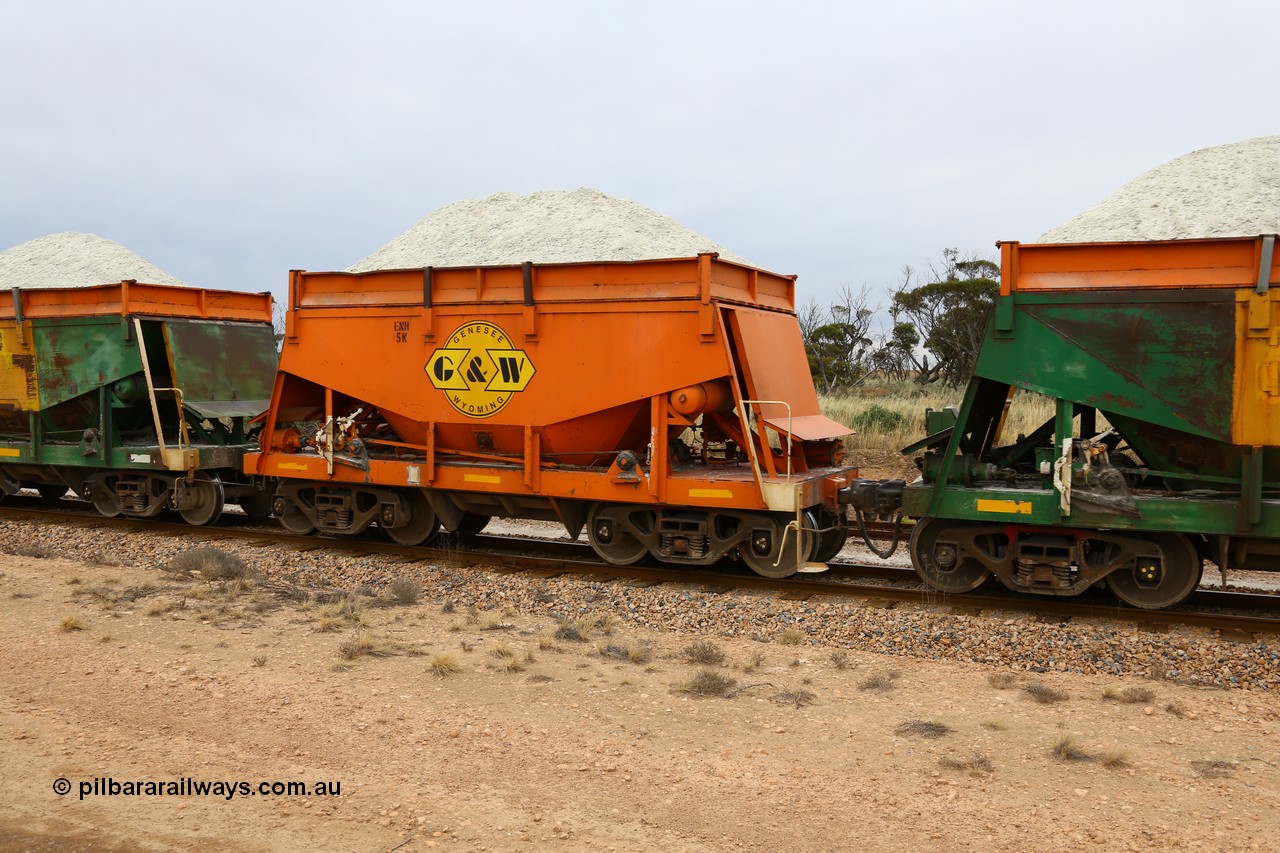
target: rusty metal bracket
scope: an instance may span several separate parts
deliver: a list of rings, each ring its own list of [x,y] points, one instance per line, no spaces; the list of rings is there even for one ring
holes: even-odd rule
[[[1255,290],[1260,294],[1267,293],[1270,285],[1270,269],[1272,265],[1276,235],[1264,235],[1262,239],[1261,254],[1257,282]]]

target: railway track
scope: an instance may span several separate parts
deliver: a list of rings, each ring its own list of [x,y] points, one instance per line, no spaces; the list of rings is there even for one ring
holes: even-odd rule
[[[634,582],[694,584],[715,589],[751,589],[777,591],[794,600],[830,596],[863,599],[885,608],[910,604],[942,608],[957,613],[1026,612],[1046,621],[1101,618],[1128,622],[1157,630],[1181,624],[1221,631],[1226,638],[1250,641],[1255,635],[1280,633],[1280,596],[1224,590],[1199,590],[1175,610],[1149,611],[1123,607],[1101,594],[1069,599],[1035,598],[999,591],[988,594],[947,595],[923,588],[912,569],[885,564],[835,563],[820,577],[802,575],[787,579],[769,579],[731,565],[700,569],[641,565],[623,568],[601,562],[586,543],[513,536],[478,535],[464,549],[454,541],[431,547],[407,547],[376,537],[328,538],[290,534],[281,529],[229,515],[217,526],[194,529],[186,523],[154,519],[105,518],[78,501],[64,500],[55,505],[19,496],[0,504],[0,517],[90,526],[152,531],[163,534],[233,539],[312,550],[322,548],[357,554],[383,554],[412,559],[448,561],[463,565],[493,567],[499,570],[538,572],[545,577],[568,573]]]

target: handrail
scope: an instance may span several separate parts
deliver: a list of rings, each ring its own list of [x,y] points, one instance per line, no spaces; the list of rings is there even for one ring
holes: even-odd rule
[[[156,395],[157,392],[164,391],[173,392],[177,404],[179,429],[177,450],[181,450],[190,445],[185,416],[185,399],[181,388],[159,388],[154,385],[140,319],[134,316],[134,323],[136,338],[148,391],[157,439],[162,456],[168,452],[164,437]]]
[[[780,405],[785,407],[787,411],[787,428],[786,432],[787,450],[787,467],[786,482],[791,483],[793,474],[792,467],[792,434],[793,418],[792,407],[788,402],[779,400],[755,400],[745,399],[740,402],[739,411],[744,437],[751,434],[748,424],[747,405]],[[751,458],[754,472],[759,482],[763,477],[756,451],[755,441],[748,441],[748,448]],[[759,416],[763,421],[763,416],[760,412]]]

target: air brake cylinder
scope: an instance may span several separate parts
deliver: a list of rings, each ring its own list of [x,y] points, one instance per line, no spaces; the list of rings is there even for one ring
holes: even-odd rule
[[[690,416],[711,412],[727,412],[733,408],[733,394],[727,381],[717,380],[690,386],[671,392],[669,399],[672,409],[681,415]]]

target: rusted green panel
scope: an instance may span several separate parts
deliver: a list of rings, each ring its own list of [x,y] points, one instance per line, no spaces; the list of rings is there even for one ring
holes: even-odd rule
[[[1015,294],[1014,299],[1016,317],[1012,336],[999,336],[989,327],[976,370],[977,375],[1157,425],[1219,441],[1231,441],[1232,381],[1234,366],[1234,296],[1225,290],[1167,291],[1154,298],[1150,292]]]
[[[40,408],[44,410],[96,390],[103,385],[125,378],[142,370],[140,355],[127,326],[120,318],[101,318],[89,317],[33,321],[33,326]]]
[[[165,323],[165,334],[174,382],[182,390],[186,404],[201,417],[252,417],[266,410],[269,405],[277,359],[272,328],[266,325],[227,322],[170,320]]]

